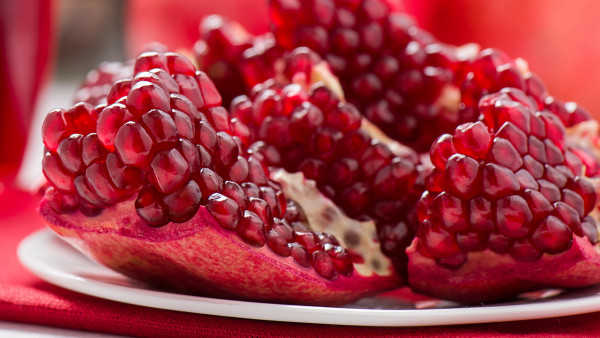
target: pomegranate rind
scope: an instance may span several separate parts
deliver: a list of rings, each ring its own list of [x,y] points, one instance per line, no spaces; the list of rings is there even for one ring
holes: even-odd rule
[[[432,258],[423,256],[417,248],[419,239],[415,238],[412,243],[406,251],[409,258],[408,269],[408,281],[411,288],[416,292],[443,299],[464,303],[485,303],[511,299],[520,293],[537,290],[544,288],[575,288],[589,286],[600,283],[600,257],[598,247],[590,243],[589,239],[575,236],[571,248],[560,254],[555,255],[545,254],[539,259],[533,262],[517,261],[508,255],[500,255],[488,249],[480,252],[469,252],[466,262],[458,268],[454,269],[440,267]]]
[[[332,306],[351,303],[361,298],[398,286],[401,282],[396,274],[385,276],[362,276],[355,271],[349,277],[339,274],[334,280],[328,280],[317,274],[313,268],[300,266],[290,257],[277,256],[266,246],[259,248],[249,246],[238,237],[235,232],[222,228],[203,206],[189,221],[182,223],[170,223],[157,229],[145,225],[134,212],[132,199],[107,208],[98,217],[88,217],[78,212],[67,214],[56,213],[51,207],[48,199],[44,198],[40,203],[39,212],[47,226],[74,247],[93,260],[124,275],[160,288],[184,293],[223,298],[312,305]]]

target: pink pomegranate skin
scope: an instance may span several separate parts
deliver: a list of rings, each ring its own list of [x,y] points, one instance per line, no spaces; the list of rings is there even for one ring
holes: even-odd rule
[[[516,263],[512,257],[495,253],[489,249],[479,252],[469,252],[467,261],[457,269],[448,269],[438,266],[435,261],[422,255],[417,248],[419,239],[415,238],[407,251],[410,258],[408,265],[409,284],[414,291],[428,294],[445,299],[465,303],[484,303],[509,299],[522,292],[532,291],[544,288],[573,288],[589,286],[600,283],[600,257],[597,247],[591,244],[587,238],[574,237],[573,243],[569,250],[559,255],[544,254],[541,259],[531,262],[520,261]]]
[[[317,274],[312,267],[302,267],[291,257],[280,257],[266,246],[252,249],[235,233],[220,226],[203,205],[190,220],[183,223],[171,223],[159,228],[148,227],[135,213],[134,200],[129,200],[107,208],[97,217],[87,217],[78,211],[70,214],[58,214],[52,208],[48,199],[44,197],[39,207],[39,212],[47,226],[72,245],[96,261],[131,278],[144,281],[156,287],[185,293],[224,298],[315,305],[337,305],[350,303],[359,299],[396,286],[401,282],[394,272],[387,276],[360,276],[356,270],[349,276],[339,275],[333,280],[326,279]]]

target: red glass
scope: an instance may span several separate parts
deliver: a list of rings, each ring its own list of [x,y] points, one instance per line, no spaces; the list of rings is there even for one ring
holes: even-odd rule
[[[0,166],[15,166],[19,164],[22,157],[33,116],[37,96],[48,75],[49,67],[52,63],[51,51],[53,47],[52,6],[49,0],[21,0],[17,1],[0,1]]]

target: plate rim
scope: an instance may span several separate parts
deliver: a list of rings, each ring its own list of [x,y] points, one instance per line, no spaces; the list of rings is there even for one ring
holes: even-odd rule
[[[124,279],[131,280],[91,260],[64,241],[47,227],[27,235],[19,244],[17,251],[18,258],[22,265],[35,275],[49,283],[73,291],[95,297],[134,305],[174,311],[248,319],[298,323],[361,326],[413,327],[420,326],[474,324],[540,319],[566,316],[600,311],[600,286],[594,294],[572,299],[548,299],[538,302],[528,302],[516,304],[502,304],[479,306],[465,306],[449,308],[423,309],[378,309],[312,306],[256,302],[213,298],[165,292],[142,287],[113,284],[78,275],[76,272],[47,263],[51,256],[39,253],[48,250],[40,250],[43,246],[61,250],[69,250],[72,259],[79,259],[101,271]]]

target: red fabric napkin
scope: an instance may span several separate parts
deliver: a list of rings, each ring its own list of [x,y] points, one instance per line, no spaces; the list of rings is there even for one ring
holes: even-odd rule
[[[124,335],[156,337],[183,336],[219,337],[226,336],[263,337],[335,336],[354,337],[370,336],[385,337],[391,336],[478,337],[489,335],[508,336],[527,334],[543,336],[600,336],[600,312],[559,318],[515,322],[452,326],[393,328],[340,326],[290,323],[251,320],[168,311],[124,304],[75,293],[47,283],[25,270],[18,261],[16,251],[19,242],[29,234],[43,227],[35,210],[39,197],[15,189],[5,183],[0,185],[0,255],[2,262],[0,273],[0,320],[56,326],[66,328]]]

